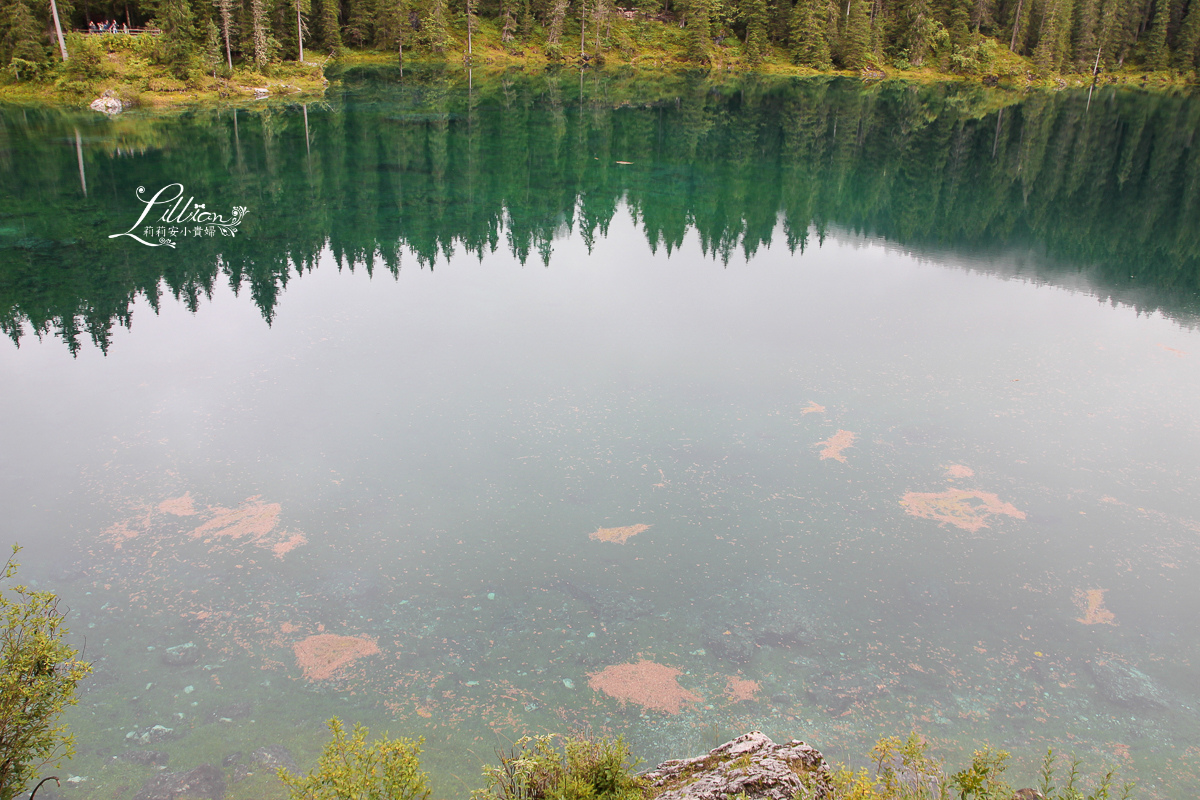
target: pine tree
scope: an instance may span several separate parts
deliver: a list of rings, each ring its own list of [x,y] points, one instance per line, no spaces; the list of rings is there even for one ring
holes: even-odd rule
[[[222,62],[222,51],[220,31],[213,21],[209,20],[204,24],[205,36],[204,50],[206,67],[210,70],[215,79],[217,76],[217,71]]]
[[[446,0],[432,0],[428,10],[422,22],[422,32],[424,40],[435,52],[444,53],[447,46],[448,40],[446,13]]]
[[[338,0],[316,0],[318,9],[313,16],[317,23],[318,30],[314,40],[319,41],[322,48],[329,51],[335,55],[342,50],[342,43],[338,12]]]
[[[768,46],[768,12],[766,0],[741,0],[741,13],[746,24],[745,51],[748,61],[753,65],[760,64],[767,54]]]
[[[969,43],[970,33],[971,0],[944,0],[942,3],[941,14],[952,45],[957,48],[965,47]]]
[[[0,20],[4,25],[5,31],[0,43],[0,62],[6,66],[12,65],[14,73],[21,79],[35,77],[48,58],[42,29],[24,0],[12,0],[11,4]]]
[[[1090,72],[1092,68],[1098,46],[1097,28],[1100,0],[1079,0],[1077,8],[1077,19],[1073,59],[1076,70],[1083,72]]]
[[[345,27],[345,35],[350,42],[359,46],[376,41],[375,21],[377,17],[376,0],[355,0],[350,4]]]
[[[561,57],[561,38],[569,0],[553,0],[547,26],[547,51],[556,59]]]
[[[1170,56],[1167,44],[1167,30],[1170,18],[1170,9],[1166,0],[1156,0],[1153,15],[1148,32],[1144,62],[1144,66],[1151,70],[1165,70],[1170,62]]]
[[[186,0],[167,0],[159,6],[156,18],[158,27],[162,29],[160,40],[165,59],[177,77],[186,79],[197,41],[195,18],[191,8]]]
[[[868,65],[871,57],[871,49],[870,6],[866,0],[850,0],[849,6],[850,10],[842,36],[839,59],[843,67],[851,69],[860,69]]]
[[[1183,23],[1177,37],[1174,64],[1175,68],[1184,71],[1194,68],[1197,64],[1198,51],[1200,51],[1200,0],[1191,0],[1186,13],[1183,19]]]
[[[829,69],[832,65],[828,34],[828,0],[798,0],[792,10],[789,26],[789,49],[792,59],[796,64],[822,70]]]
[[[709,58],[709,48],[711,44],[711,9],[709,0],[682,0],[681,4],[684,14],[686,28],[687,52],[689,59],[699,62],[707,62]]]
[[[893,20],[893,29],[891,37],[897,55],[901,55],[914,67],[921,66],[933,47],[940,26],[933,14],[929,0],[908,0],[897,8]]]

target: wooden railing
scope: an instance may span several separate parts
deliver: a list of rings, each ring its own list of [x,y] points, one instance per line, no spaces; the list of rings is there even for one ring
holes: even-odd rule
[[[74,30],[76,33],[89,34],[106,34],[151,35],[156,36],[162,33],[162,29],[142,27],[129,27],[131,28],[118,27],[115,31],[83,28]]]

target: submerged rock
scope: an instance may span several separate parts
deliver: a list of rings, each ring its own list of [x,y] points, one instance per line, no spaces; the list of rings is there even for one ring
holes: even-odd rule
[[[825,614],[816,612],[813,599],[796,587],[770,578],[746,582],[734,594],[715,598],[719,604],[706,614],[702,634],[706,646],[719,658],[741,664],[749,662],[761,647],[779,647],[788,648],[812,643],[820,639],[828,625]]]
[[[289,750],[281,745],[269,745],[253,751],[246,760],[236,763],[233,779],[235,782],[243,780],[259,771],[263,771],[275,775],[280,768],[284,768],[293,773],[299,773],[299,768]]]
[[[174,667],[187,666],[197,663],[200,658],[200,648],[193,642],[188,642],[170,647],[165,649],[160,657],[161,662],[165,665]]]
[[[168,764],[169,760],[169,756],[166,752],[154,750],[130,750],[115,757],[117,758],[132,763],[145,766],[164,766]]]
[[[706,755],[690,759],[665,761],[644,776],[654,788],[657,800],[724,800],[743,796],[749,800],[823,800],[831,795],[830,770],[822,755],[814,748],[796,739],[779,745],[760,732],[753,731],[717,747]]]
[[[1131,708],[1156,709],[1166,709],[1169,705],[1169,698],[1147,674],[1124,662],[1111,658],[1091,660],[1089,666],[1100,694],[1111,702]]]
[[[252,710],[252,704],[248,702],[239,702],[218,707],[209,713],[205,720],[210,723],[222,721],[230,721],[242,718],[248,717]]]
[[[204,764],[186,772],[161,773],[152,777],[135,796],[134,800],[190,800],[194,799],[223,800],[225,792],[225,780],[221,770],[211,765]]]
[[[148,745],[173,740],[180,738],[182,734],[178,733],[172,728],[167,727],[160,724],[156,724],[145,728],[140,731],[127,733],[125,738],[136,744]]]
[[[274,771],[282,767],[292,772],[298,772],[299,768],[289,750],[281,745],[271,745],[254,750],[250,755],[250,760],[255,763]]]
[[[655,605],[647,599],[583,581],[561,579],[552,584],[556,589],[588,606],[600,621],[631,621],[652,613]]]

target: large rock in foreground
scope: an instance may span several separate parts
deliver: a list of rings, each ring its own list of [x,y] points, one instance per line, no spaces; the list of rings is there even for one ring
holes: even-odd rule
[[[751,800],[823,800],[830,795],[830,770],[822,755],[814,748],[798,740],[777,744],[761,732],[753,731],[711,750],[707,755],[689,759],[666,761],[644,776],[653,788],[651,794],[658,800],[728,800],[743,795]]]

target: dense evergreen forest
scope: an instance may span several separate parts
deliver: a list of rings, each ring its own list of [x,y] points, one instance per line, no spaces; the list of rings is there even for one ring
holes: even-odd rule
[[[503,247],[525,261],[554,267],[553,243],[568,231],[592,241],[627,207],[652,247],[672,252],[695,230],[708,254],[720,260],[774,246],[799,254],[833,234],[881,237],[913,252],[985,268],[995,253],[1027,256],[1029,277],[1074,286],[1084,282],[1099,296],[1167,313],[1191,325],[1200,295],[1200,102],[1186,94],[1150,94],[1112,88],[1089,92],[1035,93],[1016,105],[1006,93],[960,84],[920,86],[894,81],[869,87],[849,78],[707,80],[679,74],[646,103],[647,87],[588,70],[464,83],[450,73],[357,68],[320,105],[200,110],[177,117],[115,118],[51,109],[0,111],[0,329],[17,344],[28,334],[60,336],[74,352],[88,339],[106,349],[114,324],[128,325],[139,296],[156,306],[172,295],[196,310],[219,281],[250,292],[269,322],[286,284],[314,267],[326,247],[343,267],[369,269],[434,268],[455,250],[483,255]],[[137,220],[136,186],[160,186],[185,181],[188,194],[224,214],[235,204],[250,208],[238,237],[190,240],[169,251],[106,238]]]
[[[473,36],[488,35],[514,54],[533,48],[551,58],[603,59],[605,52],[635,52],[652,29],[673,32],[681,57],[702,64],[724,49],[734,49],[751,66],[773,53],[786,55],[796,64],[817,68],[912,67],[928,66],[970,74],[991,70],[1001,49],[1029,57],[1038,71],[1047,74],[1135,67],[1140,70],[1194,71],[1200,51],[1200,0],[741,0],[631,0],[629,9],[607,0],[5,0],[0,8],[0,63],[8,80],[47,75],[60,55],[54,20],[65,29],[85,29],[90,22],[112,21],[134,28],[151,25],[163,31],[138,54],[149,62],[168,64],[180,78],[232,70],[235,64],[249,64],[263,71],[274,61],[299,59],[303,48],[320,57],[351,47],[445,55],[470,50]]]

